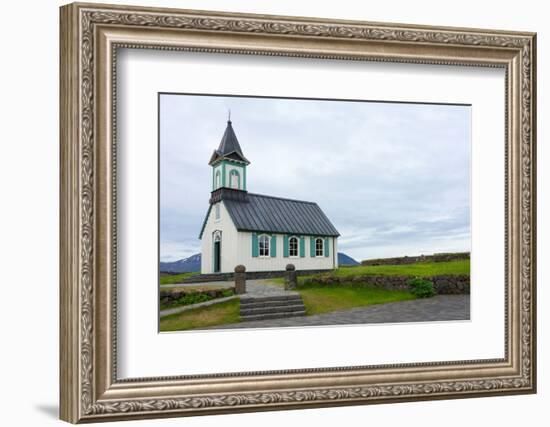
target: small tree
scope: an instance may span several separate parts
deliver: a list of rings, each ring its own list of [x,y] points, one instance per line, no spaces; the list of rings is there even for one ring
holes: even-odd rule
[[[420,278],[411,279],[407,282],[411,289],[411,292],[418,298],[426,298],[433,297],[436,293],[432,282],[426,279]]]

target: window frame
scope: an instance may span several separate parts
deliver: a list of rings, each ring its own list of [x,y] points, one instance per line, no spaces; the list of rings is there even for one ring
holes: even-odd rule
[[[315,238],[315,258],[324,257],[324,243],[325,243],[323,238],[317,237],[319,238]],[[319,253],[319,249],[318,244],[319,240],[321,242],[320,249],[320,256]]]
[[[288,252],[289,258],[298,258],[299,256],[300,243],[300,239],[296,236],[290,236],[288,240]],[[296,254],[294,255],[292,254],[291,243],[294,238],[296,241]]]
[[[221,173],[219,169],[215,171],[215,189],[217,189],[221,188]]]
[[[260,234],[262,235],[258,235],[258,257],[261,258],[269,258],[271,254],[270,236],[266,234]],[[265,238],[265,240],[266,244],[264,249],[267,248],[267,253],[268,254],[262,255],[262,239]]]

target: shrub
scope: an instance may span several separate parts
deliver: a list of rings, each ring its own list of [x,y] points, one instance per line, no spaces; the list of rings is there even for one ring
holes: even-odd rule
[[[436,293],[432,282],[426,279],[420,278],[410,279],[407,283],[411,287],[411,291],[416,297],[421,298],[426,298],[433,297]]]
[[[225,289],[221,291],[221,297],[228,297],[234,295],[234,290],[232,289]]]
[[[213,299],[214,298],[206,293],[188,293],[190,294],[186,294],[174,302],[178,305],[185,305],[194,304],[207,301],[211,299]]]

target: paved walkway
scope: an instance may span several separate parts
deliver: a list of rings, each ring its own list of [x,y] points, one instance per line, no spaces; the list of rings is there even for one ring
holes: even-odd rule
[[[367,306],[317,315],[309,316],[246,322],[216,326],[207,329],[256,328],[298,326],[342,325],[359,324],[417,322],[463,320],[470,320],[470,295],[439,295],[432,298],[405,301]]]
[[[264,297],[271,296],[292,295],[299,294],[295,291],[286,291],[283,286],[278,286],[274,284],[268,279],[259,279],[255,280],[247,280],[246,285],[246,294],[240,296],[247,297]]]

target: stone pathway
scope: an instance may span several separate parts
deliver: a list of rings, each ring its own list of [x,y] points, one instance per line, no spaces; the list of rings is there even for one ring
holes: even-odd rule
[[[212,327],[207,329],[259,328],[269,327],[337,325],[386,323],[442,321],[463,320],[470,320],[470,295],[439,295],[432,298],[412,300],[361,307],[312,316],[298,317],[245,322]]]
[[[258,279],[256,280],[247,280],[246,285],[246,294],[242,295],[244,297],[262,297],[273,296],[292,295],[296,295],[299,293],[295,291],[290,291],[284,290],[284,288],[271,283],[269,279]]]

